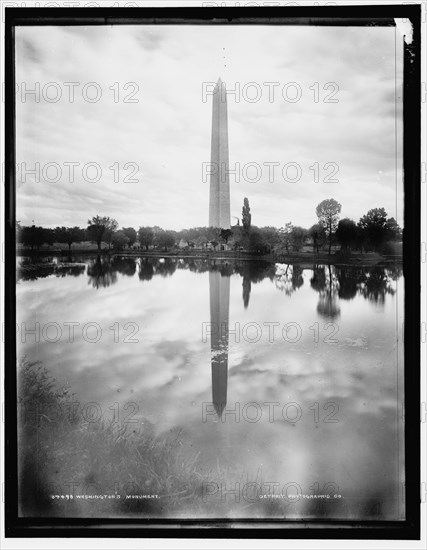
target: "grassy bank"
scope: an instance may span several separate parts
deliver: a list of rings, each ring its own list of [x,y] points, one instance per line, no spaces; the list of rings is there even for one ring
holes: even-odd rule
[[[342,499],[296,501],[292,499],[272,498],[259,498],[260,494],[270,494],[271,478],[264,480],[261,468],[254,465],[255,469],[250,475],[237,466],[224,468],[218,459],[214,466],[208,466],[207,458],[192,450],[191,439],[178,426],[165,435],[155,435],[153,425],[144,420],[141,430],[134,429],[132,424],[120,424],[101,420],[91,421],[77,409],[68,405],[80,401],[67,386],[60,386],[41,363],[23,360],[18,367],[18,450],[20,515],[25,517],[126,518],[216,519],[227,518],[301,519],[344,518],[367,514],[364,502]],[[282,488],[288,480],[279,479],[276,484],[280,486],[273,495],[285,494]],[[238,501],[232,493],[223,499],[222,487],[233,493],[238,490]],[[226,425],[218,424],[218,430],[224,430]],[[155,498],[138,498],[145,495]]]
[[[276,499],[241,499],[239,503],[230,497],[223,503],[218,493],[212,497],[208,491],[225,483],[229,487],[251,483],[262,485],[262,476],[259,470],[251,477],[236,467],[231,471],[218,463],[209,468],[202,454],[193,452],[190,438],[177,426],[165,436],[155,436],[152,424],[145,420],[137,430],[134,424],[120,424],[100,419],[92,422],[71,404],[80,401],[67,386],[60,386],[41,363],[22,360],[18,367],[18,456],[21,515],[35,517],[138,517],[157,518],[285,517],[295,505]],[[208,490],[206,484],[212,484]]]
[[[42,364],[23,361],[19,366],[18,376],[19,386],[19,445],[20,497],[23,515],[41,515],[90,517],[99,516],[106,517],[133,514],[163,517],[179,515],[189,509],[194,513],[201,513],[206,504],[203,500],[203,483],[212,481],[214,473],[204,470],[200,456],[184,445],[179,430],[174,430],[164,437],[155,437],[152,425],[147,421],[135,428],[135,424],[100,420],[90,422],[72,403],[78,403],[78,398],[66,387],[59,387]],[[107,499],[92,498],[94,495],[108,495]],[[151,495],[150,498],[133,498],[138,495]]]

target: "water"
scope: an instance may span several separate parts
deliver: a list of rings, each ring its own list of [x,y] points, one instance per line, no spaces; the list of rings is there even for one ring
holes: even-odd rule
[[[324,517],[330,519],[404,519],[403,484],[403,279],[401,267],[393,265],[369,267],[277,264],[224,260],[161,258],[87,257],[47,258],[45,267],[33,266],[27,257],[20,260],[27,268],[19,275],[17,289],[18,355],[42,361],[60,384],[68,384],[88,418],[114,418],[142,430],[149,425],[156,435],[178,433],[183,447],[199,454],[206,471],[216,471],[220,477],[205,490],[204,499],[211,499],[227,516],[226,505],[240,506],[240,514],[275,517],[277,513],[263,496],[270,490],[280,502],[280,518]]]

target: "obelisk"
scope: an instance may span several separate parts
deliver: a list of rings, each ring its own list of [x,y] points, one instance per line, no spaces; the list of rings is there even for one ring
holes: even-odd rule
[[[226,85],[219,78],[213,92],[212,128],[211,145],[211,164],[210,187],[209,222],[209,226],[226,229],[230,229],[230,203],[229,170],[228,133]]]

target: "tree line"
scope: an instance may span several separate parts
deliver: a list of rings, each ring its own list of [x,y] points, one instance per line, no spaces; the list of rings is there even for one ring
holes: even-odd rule
[[[341,205],[334,199],[324,199],[315,209],[318,221],[308,229],[294,225],[289,221],[279,228],[271,226],[259,227],[252,225],[252,216],[248,198],[244,197],[241,220],[237,218],[237,224],[228,229],[222,229],[211,227],[196,227],[179,231],[167,230],[157,226],[142,226],[137,230],[132,227],[124,227],[120,229],[116,220],[107,216],[95,216],[88,220],[87,227],[65,227],[47,228],[39,226],[23,226],[17,221],[17,241],[25,246],[37,251],[42,245],[67,244],[70,251],[73,244],[88,242],[95,243],[99,252],[104,248],[120,251],[129,248],[138,248],[144,250],[154,249],[167,251],[175,247],[194,249],[216,249],[222,245],[236,251],[246,251],[256,254],[278,253],[287,255],[299,253],[306,244],[312,247],[313,253],[318,254],[325,249],[331,255],[333,246],[339,246],[341,251],[355,250],[360,252],[373,251],[388,254],[390,241],[402,241],[402,230],[393,217],[388,217],[384,208],[375,208],[370,210],[356,222],[348,218],[340,219]]]
[[[262,253],[277,252],[286,254],[299,253],[304,246],[310,244],[314,253],[318,254],[326,248],[330,256],[333,246],[339,246],[341,252],[347,253],[352,250],[362,252],[373,251],[386,254],[393,253],[393,248],[389,246],[391,242],[400,242],[403,237],[403,231],[392,216],[390,218],[383,207],[371,209],[356,222],[349,218],[340,219],[341,205],[334,198],[322,200],[315,209],[318,221],[308,229],[294,225],[289,221],[279,228],[271,227],[253,227],[251,223],[251,216],[249,202],[245,197],[242,212],[242,225],[237,243],[250,251]]]

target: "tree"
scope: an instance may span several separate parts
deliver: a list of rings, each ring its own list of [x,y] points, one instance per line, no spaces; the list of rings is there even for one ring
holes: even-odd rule
[[[154,240],[154,233],[151,227],[140,227],[138,231],[138,238],[141,246],[145,246],[148,251],[148,247],[152,245]]]
[[[359,233],[358,228],[355,222],[349,218],[345,218],[339,221],[336,233],[336,239],[341,245],[342,250],[348,249],[356,246],[358,242]]]
[[[379,250],[383,245],[387,239],[387,214],[384,208],[376,208],[370,210],[362,217],[360,219],[358,224],[362,231],[364,240],[372,250]]]
[[[285,249],[287,254],[289,255],[290,251],[290,247],[292,242],[292,236],[291,238],[293,227],[292,222],[287,222],[283,228],[282,226],[279,230],[280,247]]]
[[[54,229],[33,226],[22,226],[20,233],[20,237],[21,241],[24,246],[29,246],[33,249],[38,249],[44,244],[52,244],[54,241]]]
[[[106,216],[103,217],[99,216],[94,216],[92,219],[88,220],[87,232],[89,239],[97,243],[98,250],[101,250],[101,244],[104,239],[109,243],[111,242],[111,237],[113,232],[117,229],[118,225],[117,221],[113,219]]]
[[[251,216],[249,202],[248,198],[245,197],[243,206],[242,211],[242,222],[244,229],[247,233],[249,233],[251,226]]]
[[[329,242],[329,249],[328,254],[331,254],[332,239],[338,225],[339,215],[341,211],[341,204],[336,201],[336,200],[332,198],[323,200],[316,208],[316,213],[318,217],[319,223],[324,229]]]
[[[203,231],[208,241],[209,242],[211,242],[213,240],[217,240],[219,235],[219,232],[217,227],[214,227],[210,226],[212,227],[203,228]]]
[[[133,227],[129,227],[125,228],[123,226],[122,230],[123,232],[127,237],[129,239],[127,244],[128,244],[129,247],[132,247],[135,242],[136,242],[137,234],[134,228]]]
[[[315,224],[307,231],[312,240],[313,244],[313,252],[319,254],[319,247],[323,246],[324,242],[325,242],[326,238],[325,232],[323,226],[319,224]]]
[[[117,221],[113,220],[111,221],[114,222],[110,224],[106,229],[104,235],[104,240],[107,242],[108,246],[109,251],[112,243],[112,239],[113,235],[117,229],[118,225]]]
[[[25,247],[30,246],[32,250],[36,247],[38,248],[42,243],[42,234],[38,230],[35,225],[31,226],[24,226],[21,228],[20,237],[22,243]]]
[[[262,233],[258,228],[254,227],[251,231],[249,237],[249,251],[253,253],[264,254],[268,252],[268,243],[266,242]]]
[[[68,245],[70,251],[71,251],[71,247],[73,243],[81,242],[85,240],[85,231],[77,226],[71,227],[67,227],[61,226],[63,227],[58,227],[54,229],[55,235],[55,240],[60,243],[64,243]]]
[[[228,244],[228,240],[231,238],[232,234],[233,234],[231,229],[221,229],[220,231],[220,235],[219,235],[221,240]]]
[[[156,232],[154,240],[154,244],[158,247],[163,249],[166,250],[175,244],[175,236],[173,232],[169,231],[162,230]]]
[[[280,241],[280,237],[279,232],[276,227],[268,226],[263,227],[258,229],[261,233],[263,237],[265,244],[268,249],[268,252],[271,252]]]
[[[294,226],[291,231],[290,236],[291,241],[293,250],[297,251],[298,253],[303,246],[305,241],[305,240],[308,235],[308,231],[307,230],[303,228],[298,226]]]
[[[248,247],[248,236],[244,229],[241,225],[237,225],[232,227],[232,245],[234,250],[244,249]]]
[[[187,229],[182,229],[179,233],[179,238],[187,244],[187,248],[188,247],[190,246],[191,238],[191,230]]]
[[[186,243],[188,247],[194,247],[195,243],[200,242],[200,237],[203,232],[204,228],[192,228],[188,229],[183,229],[176,234],[176,238],[179,243],[180,239]]]
[[[208,240],[207,236],[203,234],[199,234],[194,241],[194,243],[196,246],[197,247],[206,248],[208,241]]]
[[[402,240],[402,230],[393,217],[392,217],[387,220],[386,227],[386,236],[387,240],[394,241],[398,241]]]
[[[129,242],[129,238],[124,231],[125,230],[120,230],[112,233],[112,235],[111,239],[114,249],[118,250],[122,250]]]
[[[40,228],[41,230],[42,237],[43,243],[45,243],[49,245],[52,245],[55,241],[55,234],[54,229],[48,228]]]

